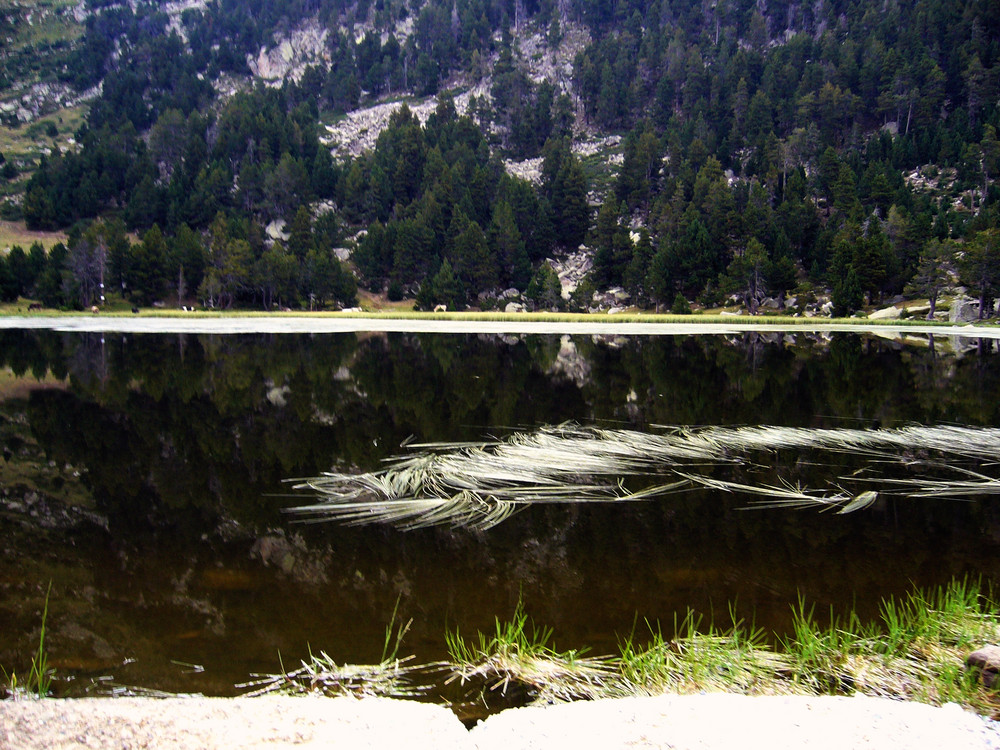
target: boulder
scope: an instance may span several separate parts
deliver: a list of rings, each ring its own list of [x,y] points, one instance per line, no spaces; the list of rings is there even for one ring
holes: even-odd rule
[[[998,673],[1000,673],[1000,646],[994,645],[987,645],[971,653],[966,659],[966,669],[975,672],[985,687],[992,688],[997,682]]]
[[[282,219],[278,219],[269,223],[265,229],[266,236],[274,241],[279,240],[287,241],[290,235],[285,232],[285,221]]]
[[[866,316],[870,319],[879,320],[899,319],[901,315],[901,310],[894,306],[893,306],[875,311]]]
[[[968,298],[958,297],[952,301],[949,311],[949,322],[953,323],[964,322],[973,322],[978,320],[979,316],[978,303]]]
[[[505,313],[518,313],[525,312],[525,306],[522,304],[514,302],[508,302],[505,308]]]
[[[631,299],[631,295],[623,289],[618,287],[615,287],[608,290],[609,295],[613,297],[614,301],[619,305],[626,303]]]

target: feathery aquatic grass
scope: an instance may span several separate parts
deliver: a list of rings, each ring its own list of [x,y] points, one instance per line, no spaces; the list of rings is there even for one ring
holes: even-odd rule
[[[852,513],[869,507],[883,495],[920,498],[1000,495],[1000,478],[983,472],[996,469],[1000,450],[1000,428],[913,425],[896,429],[820,429],[771,426],[715,427],[702,428],[658,426],[654,432],[589,428],[565,423],[483,442],[409,444],[408,453],[389,459],[381,470],[357,474],[335,473],[300,481],[294,489],[313,493],[319,501],[290,510],[308,520],[339,520],[350,524],[391,523],[407,530],[440,524],[488,530],[531,504],[640,501],[697,488],[759,497],[754,508],[805,507]],[[816,465],[829,464],[832,474],[821,486],[805,487],[769,468],[777,451],[796,452]],[[838,476],[846,455],[864,464],[849,476]],[[746,481],[717,477],[718,471],[738,471]],[[626,485],[651,485],[633,492]]]
[[[315,655],[310,648],[308,660],[303,660],[298,668],[288,671],[283,668],[280,674],[254,674],[251,681],[235,685],[239,689],[250,688],[247,697],[254,697],[273,693],[290,694],[319,693],[330,696],[346,695],[392,697],[415,697],[423,694],[425,688],[412,682],[413,675],[428,669],[427,665],[411,664],[413,657],[388,661],[372,665],[339,664],[323,651]]]

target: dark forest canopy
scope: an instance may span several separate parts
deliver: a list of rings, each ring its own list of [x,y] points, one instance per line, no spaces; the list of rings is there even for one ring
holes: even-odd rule
[[[551,257],[586,243],[594,265],[589,288],[623,287],[637,304],[670,304],[679,296],[714,305],[725,295],[739,293],[752,311],[766,295],[781,298],[805,280],[829,287],[841,313],[905,290],[931,298],[954,273],[984,301],[1000,293],[1000,279],[973,269],[976,252],[995,262],[1000,144],[1000,16],[988,0],[929,0],[869,3],[643,1],[487,2],[480,0],[354,3],[319,0],[222,0],[182,14],[180,35],[155,4],[125,5],[92,2],[85,35],[63,77],[82,89],[103,80],[102,91],[79,135],[80,151],[44,160],[27,185],[22,211],[31,228],[67,227],[101,218],[103,228],[119,220],[141,237],[121,264],[163,253],[139,283],[120,270],[126,294],[142,301],[172,294],[218,304],[301,305],[353,299],[349,273],[331,253],[336,244],[353,245],[352,265],[361,284],[394,296],[415,293],[421,305],[474,303],[479,293],[532,287],[537,303],[553,303]],[[221,101],[211,85],[220,74],[247,75],[248,57],[308,20],[328,27],[327,60],[277,89],[258,86]],[[437,110],[424,125],[404,107],[369,153],[336,162],[320,141],[319,120],[401,93],[442,96]],[[581,127],[622,135],[622,162],[598,194],[570,144]],[[519,45],[531,33],[554,49],[576,28],[571,80],[535,80]],[[456,112],[442,82],[474,81],[488,74],[490,97],[475,100],[467,117]],[[541,180],[533,185],[505,174],[502,159],[542,158]],[[202,261],[177,262],[176,244],[201,247]],[[263,228],[276,219],[286,221],[286,236],[273,243]],[[223,272],[227,242],[240,268]]]

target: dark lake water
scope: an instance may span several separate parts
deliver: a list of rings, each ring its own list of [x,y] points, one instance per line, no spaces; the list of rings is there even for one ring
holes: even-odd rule
[[[747,510],[747,497],[707,489],[630,505],[566,505],[529,508],[488,532],[440,527],[405,532],[389,527],[297,523],[281,509],[309,499],[290,496],[289,478],[376,468],[405,442],[477,440],[564,422],[651,432],[659,425],[777,425],[803,427],[894,428],[910,424],[1000,426],[1000,357],[989,341],[889,340],[868,334],[762,334],[632,337],[370,333],[306,335],[77,334],[13,329],[0,332],[0,667],[25,672],[37,640],[46,588],[51,580],[47,643],[63,695],[108,691],[115,685],[229,696],[251,674],[297,665],[311,647],[345,663],[377,662],[394,608],[413,623],[401,650],[424,662],[445,657],[445,631],[492,630],[494,616],[509,617],[520,597],[534,621],[553,628],[556,648],[609,653],[638,620],[659,621],[666,632],[689,608],[725,624],[730,610],[780,634],[800,596],[822,611],[855,607],[864,618],[876,615],[881,597],[968,576],[1000,583],[1000,504],[986,500],[888,498],[850,516],[791,509]],[[845,455],[835,471],[852,472],[867,459]],[[781,453],[773,459],[797,467],[798,458]]]

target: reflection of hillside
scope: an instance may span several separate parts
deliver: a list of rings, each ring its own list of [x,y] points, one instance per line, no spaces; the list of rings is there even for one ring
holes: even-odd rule
[[[57,378],[47,372],[39,378],[34,376],[16,376],[9,367],[5,367],[0,370],[0,402],[25,399],[32,391],[55,389],[64,389],[68,386],[63,379]]]
[[[879,338],[844,334],[820,337],[760,335],[616,338],[612,343],[595,337],[442,335],[393,333],[376,335],[197,335],[65,334],[16,330],[0,332],[0,361],[8,372],[0,393],[28,392],[30,429],[41,448],[56,461],[82,466],[86,483],[115,520],[148,528],[179,512],[265,526],[278,523],[285,478],[315,475],[332,467],[373,468],[408,438],[424,441],[474,440],[513,429],[568,421],[628,424],[637,430],[651,424],[747,424],[893,426],[908,423],[996,424],[1000,407],[989,395],[1000,387],[1000,358],[989,354],[957,358]]]

